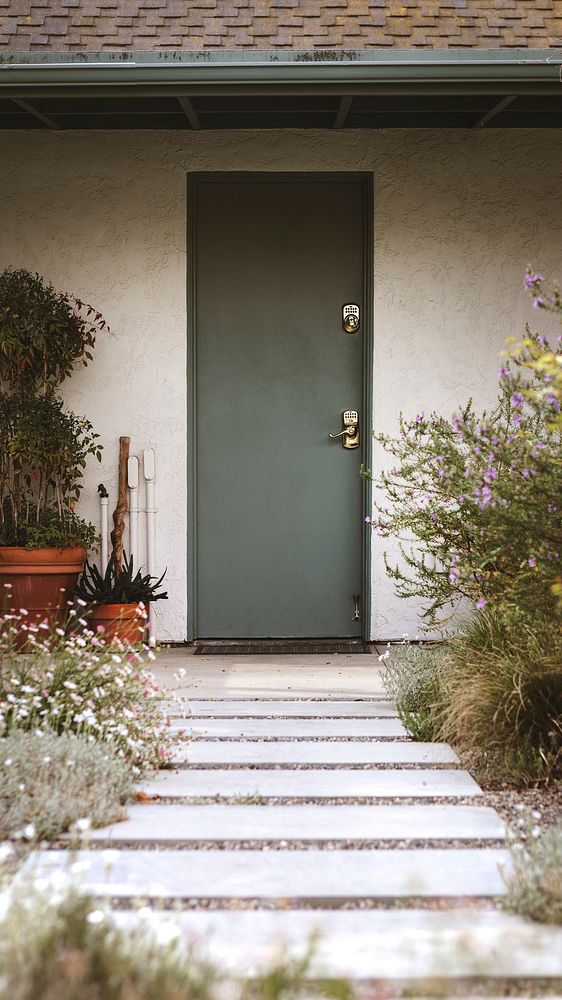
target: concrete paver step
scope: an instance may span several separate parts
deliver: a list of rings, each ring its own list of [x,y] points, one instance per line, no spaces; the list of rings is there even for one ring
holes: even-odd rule
[[[504,835],[504,825],[495,811],[485,807],[440,805],[359,806],[297,805],[292,806],[150,805],[129,806],[127,820],[91,832],[92,840],[123,842],[171,842],[249,840],[377,840],[413,839],[417,840],[480,839],[501,839]]]
[[[212,737],[217,738],[285,738],[344,737],[349,739],[367,737],[407,737],[407,731],[397,718],[365,719],[235,719],[213,719],[197,720],[187,717],[171,719],[172,729],[185,730],[186,734],[196,738]]]
[[[299,718],[397,718],[397,712],[393,704],[387,700],[327,701],[323,700],[309,701],[275,701],[259,699],[251,700],[192,700],[188,698],[183,705],[192,717],[260,718],[281,716]],[[172,711],[175,716],[178,711]]]
[[[302,956],[313,933],[319,934],[310,974],[362,979],[409,980],[491,977],[497,980],[562,977],[562,928],[535,924],[507,914],[469,910],[442,912],[411,910],[332,911],[325,910],[284,912],[258,911],[209,911],[154,914],[152,920],[180,927],[184,938],[197,946],[197,951],[234,973],[247,973],[249,969],[265,970],[278,958],[283,946],[291,957]],[[114,915],[119,924],[130,924],[138,918],[129,913],[121,912]]]
[[[103,851],[87,850],[76,852],[75,859],[83,868],[83,884],[86,891],[109,896],[174,899],[246,899],[312,901],[432,897],[497,897],[506,891],[500,868],[510,871],[509,853],[500,849],[431,849],[422,850],[351,850],[341,851],[305,850],[278,851],[234,850],[119,850],[108,874],[108,863]],[[68,854],[63,851],[43,851],[31,857],[28,864],[38,878],[68,865]]]
[[[257,741],[247,742],[194,740],[180,743],[173,752],[173,762],[187,762],[200,765],[233,764],[321,764],[325,765],[360,764],[457,764],[459,758],[449,745],[437,743],[419,743],[403,741],[330,741],[326,740],[310,741]]]
[[[232,769],[188,770],[162,772],[154,778],[142,782],[142,789],[146,794],[174,797],[221,797],[252,796],[293,798],[420,797],[440,797],[479,796],[483,793],[467,771],[447,769],[381,769],[377,770],[325,769],[288,770]]]

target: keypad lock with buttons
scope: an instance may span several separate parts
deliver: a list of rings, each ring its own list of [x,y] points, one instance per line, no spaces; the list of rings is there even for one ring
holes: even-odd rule
[[[345,449],[354,449],[358,447],[360,443],[359,424],[359,415],[358,411],[352,410],[345,410],[342,414],[342,421],[343,429],[338,433],[329,435],[331,439],[341,439],[342,445]]]

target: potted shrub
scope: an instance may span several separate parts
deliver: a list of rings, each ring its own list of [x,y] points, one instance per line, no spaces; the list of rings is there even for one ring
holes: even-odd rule
[[[114,552],[103,574],[97,566],[87,562],[82,575],[75,589],[75,596],[89,606],[86,614],[92,628],[97,631],[101,631],[106,642],[110,643],[116,640],[125,643],[134,644],[143,640],[147,619],[146,606],[149,602],[167,598],[167,593],[159,589],[165,574],[158,579],[147,574],[143,575],[140,569],[135,572],[133,558],[123,554],[122,568],[119,568]]]
[[[98,331],[108,328],[100,314],[88,305],[57,291],[40,277],[24,270],[6,270],[0,276],[0,584],[11,586],[4,598],[10,608],[27,608],[31,622],[58,616],[84,564],[88,550],[96,544],[96,529],[75,513],[87,459],[92,455],[101,460],[101,447],[89,421],[65,410],[57,389],[77,363],[88,364]]]

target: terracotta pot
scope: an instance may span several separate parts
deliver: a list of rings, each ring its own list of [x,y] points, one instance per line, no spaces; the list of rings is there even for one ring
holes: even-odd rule
[[[0,547],[0,605],[14,611],[24,608],[28,611],[27,624],[36,624],[47,619],[51,624],[65,615],[69,598],[85,563],[87,552],[81,547],[26,549],[22,547]],[[11,590],[1,586],[6,583],[11,584]]]
[[[145,607],[138,604],[98,604],[93,607],[88,616],[89,627],[95,631],[103,631],[102,636],[108,643],[118,640],[125,644],[135,645],[143,641],[148,615]]]

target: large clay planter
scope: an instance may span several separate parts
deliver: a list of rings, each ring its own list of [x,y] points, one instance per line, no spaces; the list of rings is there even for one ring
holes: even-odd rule
[[[27,609],[28,614],[25,619],[27,624],[36,624],[45,620],[53,623],[66,615],[68,601],[86,560],[86,551],[81,547],[26,549],[22,547],[0,547],[0,612],[3,606],[9,610]],[[1,586],[6,583],[11,584],[11,590]]]
[[[93,607],[88,615],[88,624],[91,629],[99,632],[106,643],[110,644],[116,641],[130,645],[135,645],[143,641],[148,616],[145,607],[138,604],[98,604]]]

